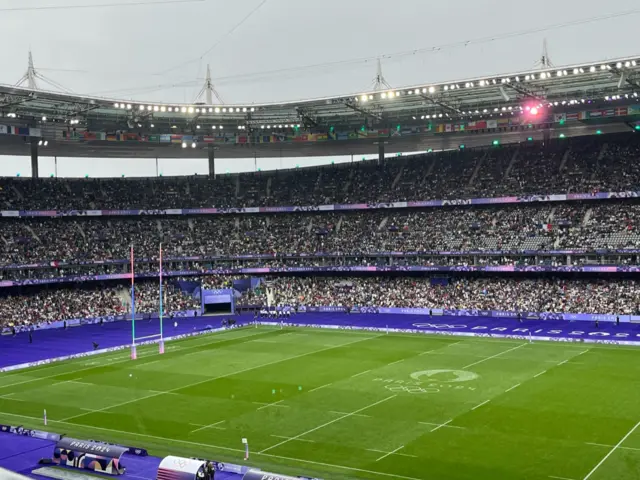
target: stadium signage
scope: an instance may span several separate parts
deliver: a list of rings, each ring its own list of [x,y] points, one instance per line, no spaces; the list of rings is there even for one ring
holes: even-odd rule
[[[191,215],[278,213],[324,211],[364,210],[445,207],[449,206],[532,203],[547,202],[557,202],[587,200],[602,200],[640,197],[640,191],[622,191],[620,192],[591,192],[566,194],[533,195],[463,199],[438,200],[348,204],[335,204],[312,206],[281,206],[259,207],[217,208],[183,209],[149,209],[97,210],[48,210],[44,211],[32,210],[0,210],[0,217],[58,217],[81,216],[131,216]]]

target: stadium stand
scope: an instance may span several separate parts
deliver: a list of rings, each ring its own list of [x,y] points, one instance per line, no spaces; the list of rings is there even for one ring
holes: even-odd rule
[[[0,208],[5,209],[45,210],[100,209],[158,209],[214,207],[221,208],[240,207],[336,204],[501,196],[506,195],[553,194],[596,190],[617,191],[632,189],[640,184],[640,169],[633,162],[640,154],[640,137],[632,134],[617,135],[558,140],[544,146],[537,142],[515,146],[508,146],[487,150],[463,150],[389,158],[381,166],[375,161],[284,171],[223,175],[213,179],[207,177],[124,179],[87,179],[69,180],[44,178],[34,182],[28,179],[5,179],[1,180]]]
[[[66,279],[62,287],[54,285],[4,288],[0,293],[3,323],[29,324],[89,316],[117,315],[127,310],[127,286],[116,283],[68,283],[86,280],[91,276],[128,274],[129,247],[135,245],[136,275],[149,275],[149,281],[136,281],[138,313],[157,312],[157,286],[151,277],[157,275],[158,245],[163,244],[167,271],[187,274],[208,289],[229,287],[234,277],[197,277],[210,269],[263,268],[275,269],[365,266],[570,265],[606,264],[637,265],[639,205],[633,197],[593,201],[586,200],[507,205],[464,205],[428,208],[214,215],[33,218],[3,217],[0,222],[0,280],[5,282],[42,283]],[[376,161],[287,171],[204,178],[42,180],[0,179],[0,202],[5,209],[141,209],[299,205],[483,197],[582,192],[637,190],[640,182],[640,136],[621,134],[550,142],[547,146],[534,142],[512,147],[454,151],[388,159],[380,166]],[[636,286],[631,280],[559,279],[458,279],[445,288],[431,288],[428,277],[405,280],[349,279],[354,288],[333,289],[336,280],[322,277],[318,280],[276,279],[282,303],[300,302],[299,296],[323,304],[343,301],[353,305],[449,307],[595,313],[636,312],[636,301],[626,293]],[[200,307],[198,300],[169,285],[166,312]],[[264,302],[247,292],[240,303]],[[585,253],[578,255],[556,253],[574,249]],[[375,298],[367,297],[366,291],[379,292]],[[393,295],[402,290],[402,299]]]

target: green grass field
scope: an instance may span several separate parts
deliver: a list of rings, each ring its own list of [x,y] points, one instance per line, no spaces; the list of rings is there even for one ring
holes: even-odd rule
[[[164,356],[157,355],[157,346],[141,349],[138,361],[127,360],[127,351],[0,375],[0,422],[42,428],[42,411],[47,408],[50,431],[148,448],[152,454],[195,456],[243,464],[243,437],[248,438],[251,449],[249,464],[271,471],[325,478],[475,480],[517,479],[628,480],[640,478],[640,388],[640,350],[633,348],[554,343],[540,343],[418,335],[390,335],[332,330],[247,328],[170,343]]]

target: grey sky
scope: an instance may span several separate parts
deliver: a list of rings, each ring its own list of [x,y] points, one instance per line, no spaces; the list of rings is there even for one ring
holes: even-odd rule
[[[3,39],[10,44],[3,49],[0,83],[15,83],[25,71],[28,48],[32,48],[36,67],[45,75],[75,91],[87,94],[158,101],[191,102],[198,93],[207,62],[211,63],[214,78],[228,77],[215,83],[226,103],[290,100],[368,90],[375,72],[375,62],[358,62],[330,68],[316,68],[288,73],[250,76],[245,74],[372,56],[446,44],[568,22],[640,8],[636,0],[599,1],[591,0],[540,0],[530,3],[489,0],[403,0],[398,2],[329,0],[316,2],[269,0],[229,37],[224,35],[262,0],[206,0],[200,3],[43,11],[0,11]],[[543,37],[547,37],[552,60],[557,65],[639,54],[635,38],[640,18],[638,14],[509,39],[383,60],[385,77],[392,87],[532,68],[541,51]],[[121,0],[0,0],[0,8],[51,5],[114,3]],[[198,57],[218,41],[219,45],[205,58],[163,75],[154,74]],[[178,88],[155,89],[151,87],[192,82]]]

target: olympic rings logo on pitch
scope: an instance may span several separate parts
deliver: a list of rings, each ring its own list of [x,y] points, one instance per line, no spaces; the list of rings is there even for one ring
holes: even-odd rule
[[[385,388],[390,391],[394,393],[424,394],[433,393],[437,393],[441,391],[436,388],[424,388],[419,386],[405,385],[386,385]]]

